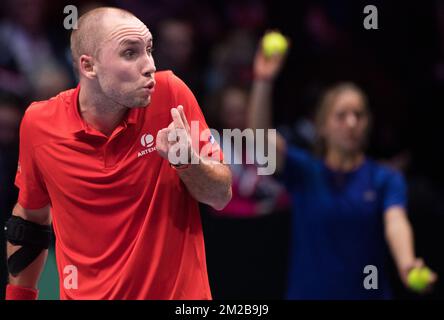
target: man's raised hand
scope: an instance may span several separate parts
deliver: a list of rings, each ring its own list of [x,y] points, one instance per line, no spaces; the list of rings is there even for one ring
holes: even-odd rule
[[[172,108],[171,111],[172,121],[167,128],[164,128],[159,131],[156,138],[156,148],[159,154],[173,165],[190,164],[194,152],[192,147],[190,127],[185,115],[182,104],[176,108]]]

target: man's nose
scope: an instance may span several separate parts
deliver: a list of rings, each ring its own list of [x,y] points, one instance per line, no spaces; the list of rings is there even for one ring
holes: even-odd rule
[[[349,114],[346,119],[346,122],[347,126],[351,127],[355,127],[357,124],[357,120],[358,122],[357,116],[354,114]]]
[[[156,70],[155,64],[153,59],[147,56],[147,59],[144,59],[142,74],[146,77],[150,77],[154,72],[155,74]]]

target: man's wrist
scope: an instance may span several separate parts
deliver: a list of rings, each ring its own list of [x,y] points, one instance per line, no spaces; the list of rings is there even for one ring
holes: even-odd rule
[[[33,288],[29,288],[21,286],[16,285],[8,284],[6,288],[6,300],[37,300],[38,294],[38,290]]]
[[[170,166],[174,169],[180,171],[187,169],[192,165],[190,164],[174,164],[170,163]]]
[[[200,163],[200,158],[198,154],[193,150],[191,150],[190,155],[186,163],[180,163],[174,164],[170,162],[170,167],[171,167],[176,170],[181,171],[187,169],[193,165],[196,165]]]

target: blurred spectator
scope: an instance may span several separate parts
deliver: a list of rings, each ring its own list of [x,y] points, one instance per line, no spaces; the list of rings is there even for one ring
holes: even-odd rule
[[[265,5],[264,1],[252,0],[240,1],[230,0],[225,2],[226,11],[226,15],[229,25],[233,28],[242,29],[247,30],[251,32],[255,32],[263,28],[266,23],[267,19],[267,9]]]
[[[158,33],[154,35],[156,67],[159,71],[167,69],[173,70],[175,74],[185,81],[196,94],[198,96],[202,94],[203,81],[202,72],[203,66],[196,60],[196,56],[194,40],[194,32],[191,24],[184,20],[169,19],[162,22],[157,26]]]
[[[0,94],[0,227],[2,231],[6,221],[10,216],[17,197],[17,190],[14,186],[14,179],[17,168],[19,123],[21,116],[20,102],[11,96]],[[6,242],[4,237],[4,233],[0,231],[0,255],[3,259],[0,259],[0,299],[3,299],[7,277],[5,256],[6,256],[5,246]]]
[[[230,166],[233,180],[232,188],[233,194],[231,202],[221,211],[210,210],[204,220],[209,273],[214,297],[220,299],[263,298],[281,299],[285,282],[284,274],[286,270],[289,198],[283,186],[272,176],[257,175],[257,167],[255,163],[255,150],[244,142],[240,151],[233,145],[225,146],[221,137],[221,145],[224,150],[231,148]],[[238,86],[229,86],[222,89],[215,97],[212,111],[217,116],[220,132],[224,129],[246,129],[246,114],[249,101],[249,95],[248,91]]]
[[[137,12],[139,19],[149,26],[157,25],[168,19],[175,18],[179,16],[183,16],[191,13],[192,8],[194,7],[195,1],[189,0],[163,0],[153,1],[148,4],[144,1],[138,0],[116,0],[114,2],[116,6],[127,10],[131,12]]]
[[[55,55],[50,42],[45,31],[45,15],[48,4],[46,0],[9,0],[4,4],[6,11],[6,17],[0,24],[0,44],[1,48],[0,61],[0,88],[29,98],[33,100],[47,99],[70,85],[70,79],[69,74]]]
[[[207,73],[207,90],[210,92],[216,92],[229,85],[238,85],[245,86],[251,83],[252,78],[251,69],[251,64],[256,48],[256,39],[252,33],[244,29],[235,29],[218,45],[213,49],[210,68]]]
[[[255,162],[255,152],[254,147],[248,144],[243,144],[243,150],[237,150],[233,145],[229,146],[231,150],[230,168],[233,174],[233,195],[232,200],[219,214],[224,216],[245,217],[255,217],[277,211],[282,211],[289,208],[289,199],[283,186],[279,183],[271,176],[257,175],[257,168],[255,164],[249,164]],[[220,122],[220,133],[224,129],[238,129],[242,130],[246,129],[246,117],[249,95],[247,91],[239,87],[226,87],[217,97],[219,102],[213,110],[218,114],[218,118]],[[229,148],[223,145],[223,140],[219,144],[224,148]]]

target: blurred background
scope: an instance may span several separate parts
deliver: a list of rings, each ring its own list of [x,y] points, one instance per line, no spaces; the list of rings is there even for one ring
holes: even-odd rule
[[[444,150],[439,146],[443,128],[441,117],[444,95],[444,1],[401,2],[382,0],[363,1],[352,0],[296,1],[291,4],[274,0],[221,1],[175,0],[136,1],[89,1],[3,0],[0,5],[0,177],[1,257],[5,256],[3,227],[17,198],[17,190],[13,184],[17,165],[18,147],[18,128],[22,114],[31,101],[47,99],[61,91],[76,86],[76,80],[72,70],[69,43],[70,32],[63,27],[65,5],[76,5],[80,14],[94,7],[106,5],[124,8],[136,14],[150,29],[154,38],[154,56],[157,70],[171,69],[186,82],[195,94],[211,128],[242,128],[245,124],[245,111],[252,79],[252,62],[261,36],[269,29],[278,29],[292,40],[286,63],[275,85],[273,111],[274,125],[292,142],[309,149],[313,142],[313,124],[314,108],[323,90],[337,81],[354,81],[369,95],[374,121],[368,151],[370,156],[404,172],[409,189],[409,217],[415,233],[417,253],[443,278],[444,274],[444,257],[441,246],[444,242],[444,177]],[[234,183],[233,202],[220,214],[202,206],[202,213],[209,274],[213,297],[217,299],[281,299],[285,295],[290,221],[290,207],[286,190],[272,177],[257,177],[255,167],[233,167]],[[53,251],[48,262],[40,283],[40,299],[58,299],[58,282]],[[444,284],[440,280],[431,294],[418,296],[404,290],[392,265],[392,283],[396,298],[421,299],[444,298]],[[363,9],[369,3],[378,8],[378,30],[365,30]],[[0,296],[3,297],[6,280],[5,259],[1,258]]]

